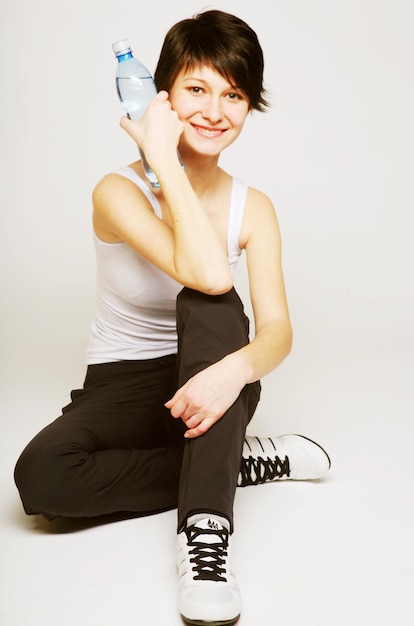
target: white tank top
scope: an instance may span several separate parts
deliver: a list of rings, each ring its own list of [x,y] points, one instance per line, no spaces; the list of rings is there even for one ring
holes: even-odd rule
[[[89,345],[87,351],[87,364],[94,364],[124,360],[138,360],[156,358],[176,353],[177,349],[176,316],[175,317],[176,297],[183,287],[124,243],[108,243],[101,241],[94,233],[97,265],[97,298],[95,319],[92,325]],[[239,238],[244,209],[247,187],[240,179],[233,178],[228,230],[228,254],[230,267],[233,274],[241,253]],[[150,202],[157,217],[162,217],[161,209],[157,199],[147,186],[131,168],[125,167],[115,172],[134,182],[143,192]]]

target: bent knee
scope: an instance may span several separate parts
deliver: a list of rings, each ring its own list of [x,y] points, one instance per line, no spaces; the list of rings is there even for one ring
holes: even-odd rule
[[[22,501],[26,513],[31,514],[43,513],[44,503],[46,493],[50,484],[51,477],[56,475],[53,459],[46,447],[38,446],[34,440],[22,452],[16,464],[14,471],[14,480]]]
[[[62,446],[52,445],[39,434],[23,451],[16,464],[14,471],[14,479],[26,514],[40,514],[49,519],[61,516],[62,506],[68,486],[68,479],[73,473],[73,466],[79,465],[83,460],[78,458],[80,454],[84,457],[84,453],[70,454]]]

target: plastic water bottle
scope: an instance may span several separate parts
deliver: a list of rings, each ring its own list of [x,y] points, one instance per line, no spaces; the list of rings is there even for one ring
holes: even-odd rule
[[[129,40],[125,39],[115,42],[112,46],[113,51],[118,61],[116,73],[116,87],[119,98],[126,113],[131,120],[137,120],[142,116],[147,106],[157,93],[157,89],[154,81],[150,73],[144,65],[133,56]],[[153,188],[157,188],[160,186],[156,176],[147,162],[144,153],[139,149],[143,167],[146,176]]]

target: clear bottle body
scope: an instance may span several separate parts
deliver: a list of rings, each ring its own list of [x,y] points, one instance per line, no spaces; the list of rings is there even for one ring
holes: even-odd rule
[[[128,77],[116,76],[116,85],[118,96],[125,111],[132,120],[137,120],[142,116],[149,102],[156,94],[155,85],[151,77],[137,78],[133,76]]]
[[[147,106],[157,93],[157,90],[153,78],[146,68],[133,56],[131,51],[127,50],[121,54],[117,55],[118,62],[116,74],[116,87],[119,99],[126,114],[133,120],[139,119],[143,114]],[[142,150],[139,148],[142,163],[146,176],[153,188],[159,188],[159,183],[155,174],[150,167]]]

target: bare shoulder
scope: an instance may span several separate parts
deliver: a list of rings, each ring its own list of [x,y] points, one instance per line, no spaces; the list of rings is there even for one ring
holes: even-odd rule
[[[118,173],[109,173],[99,180],[99,181],[93,189],[92,196],[94,207],[99,209],[106,201],[111,201],[112,198],[117,197],[121,194],[133,193],[134,192],[138,195],[143,195],[137,186],[132,181]]]
[[[268,211],[274,212],[275,210],[272,202],[270,198],[266,194],[261,191],[257,189],[249,186],[246,199],[246,210],[249,211],[251,210]]]
[[[245,206],[245,210],[241,235],[241,244],[244,248],[251,235],[257,232],[269,230],[278,233],[278,226],[275,208],[270,198],[263,192],[255,188],[249,187],[247,193]]]
[[[97,183],[92,192],[93,218],[94,230],[98,237],[104,241],[111,243],[125,240],[120,234],[123,230],[122,226],[143,213],[152,212],[151,206],[149,201],[141,190],[134,182],[118,173],[110,173],[106,175]]]

